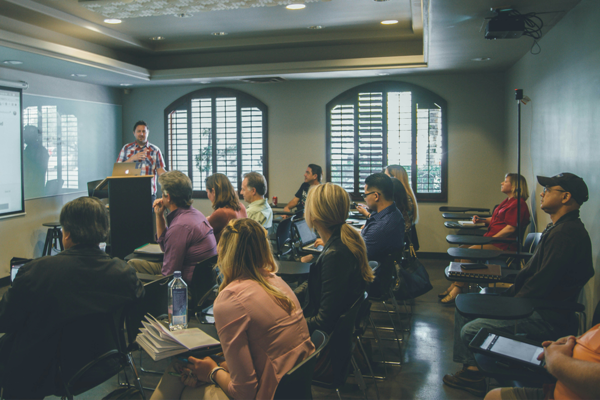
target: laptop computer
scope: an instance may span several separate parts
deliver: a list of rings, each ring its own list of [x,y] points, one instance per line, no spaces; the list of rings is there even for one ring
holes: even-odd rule
[[[120,163],[115,163],[113,169],[112,176],[140,176],[142,173],[142,163],[132,162],[124,162]]]
[[[300,246],[302,251],[308,252],[319,253],[323,251],[323,245],[315,247],[314,243],[318,237],[316,233],[307,226],[306,220],[302,219],[300,220],[294,221],[294,224],[298,233],[300,237]]]

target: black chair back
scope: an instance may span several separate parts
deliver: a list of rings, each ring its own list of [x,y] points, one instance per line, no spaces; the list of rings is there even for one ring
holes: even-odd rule
[[[285,244],[291,241],[291,232],[292,222],[293,218],[288,218],[280,221],[277,227],[275,240],[276,244],[275,254],[279,257],[284,254],[283,250]],[[288,253],[292,248],[291,244]]]
[[[396,263],[401,263],[403,255],[403,250],[399,250],[389,254],[383,262],[379,264],[379,266],[373,269],[375,276],[374,281],[368,286],[367,290],[369,297],[374,300],[384,300],[389,298],[390,289],[392,288],[396,280]]]
[[[315,351],[298,364],[284,375],[280,381],[274,396],[274,400],[291,400],[312,399],[312,393],[311,388],[313,375],[318,356],[323,349],[328,344],[329,339],[326,333],[316,330],[311,336],[311,340],[315,347]]]
[[[214,269],[218,259],[218,255],[216,255],[198,263],[195,267],[190,285],[191,301],[188,314],[193,315],[202,308],[202,304],[208,295],[209,295],[216,284],[216,273]]]
[[[129,362],[124,331],[125,317],[127,312],[125,308],[120,308],[114,312],[87,315],[74,319],[63,327],[61,334],[61,338],[57,354],[59,376],[58,380],[62,383],[62,390],[54,394],[69,398],[87,391],[101,384],[118,373],[126,366],[134,367]]]
[[[541,233],[537,232],[532,232],[534,233],[529,233],[525,239],[522,249],[525,252],[534,253],[535,249],[539,243],[541,239]]]
[[[353,342],[355,326],[358,313],[363,303],[368,296],[365,291],[354,303],[339,319],[330,337],[329,343],[326,349],[329,352],[326,355],[331,363],[331,369],[333,374],[331,382],[325,382],[313,379],[313,384],[323,387],[330,388],[340,388],[345,382],[350,372],[352,352],[354,348],[354,342]]]
[[[142,321],[146,314],[150,314],[157,318],[167,313],[168,309],[168,283],[173,279],[173,275],[171,274],[149,282],[144,282],[144,286],[145,294],[143,298],[133,304],[126,314],[127,336],[127,343],[133,343],[142,325]]]
[[[108,191],[107,186],[105,189],[99,190],[95,190],[96,186],[103,180],[97,180],[93,181],[87,182],[88,195],[91,197],[93,196],[101,199],[104,198],[108,198]]]

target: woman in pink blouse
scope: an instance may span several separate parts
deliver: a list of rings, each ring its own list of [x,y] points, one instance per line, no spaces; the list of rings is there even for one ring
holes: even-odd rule
[[[235,191],[227,176],[220,173],[216,173],[206,178],[206,188],[208,199],[211,201],[214,212],[207,219],[209,223],[213,228],[213,232],[218,244],[223,228],[233,219],[247,218],[246,210],[244,206],[239,200],[238,196]]]
[[[272,399],[282,376],[314,351],[300,304],[290,288],[276,273],[278,268],[271,254],[266,230],[258,223],[249,219],[232,220],[222,231],[222,238],[218,246],[218,265],[224,278],[220,288],[220,292],[214,304],[215,323],[226,361],[219,364],[209,357],[202,359],[188,357],[188,364],[173,363],[166,372],[150,400],[189,398],[200,399],[206,398],[217,399]],[[170,375],[175,371],[182,374],[181,378]]]

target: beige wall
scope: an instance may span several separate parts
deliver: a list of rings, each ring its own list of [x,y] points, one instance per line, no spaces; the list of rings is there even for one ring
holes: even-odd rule
[[[11,257],[35,258],[41,256],[46,235],[47,228],[41,227],[43,223],[57,221],[62,207],[66,202],[83,195],[87,195],[87,192],[42,198],[25,201],[26,216],[0,219],[0,278],[4,277],[9,275],[10,261]],[[96,85],[82,83],[12,70],[0,67],[0,80],[25,81],[29,83],[29,87],[25,93],[48,96],[115,104],[120,104],[120,91]]]
[[[403,76],[395,79],[422,86],[439,94],[448,101],[449,164],[449,205],[492,206],[503,200],[498,186],[504,175],[504,104],[503,100],[504,78],[502,74],[450,74],[440,75]],[[342,79],[286,82],[274,84],[244,84],[227,86],[249,93],[264,102],[269,108],[269,196],[277,196],[280,202],[290,201],[302,181],[304,171],[308,163],[316,163],[325,167],[325,134],[326,130],[325,107],[330,100],[347,89],[376,79]],[[181,96],[205,86],[198,85],[154,88],[137,88],[123,98],[124,142],[133,141],[132,127],[136,120],[143,119],[150,125],[150,141],[164,149],[164,108]],[[444,237],[450,232],[443,226],[443,220],[438,210],[440,203],[421,204],[421,215],[418,229],[422,251],[433,252],[445,252],[448,247]],[[194,206],[207,215],[212,212],[208,200],[196,200]]]
[[[505,102],[508,111],[506,161],[508,165],[516,165],[517,127],[517,111],[511,88],[521,88],[532,101],[522,108],[522,157],[523,173],[528,181],[534,183],[536,175],[551,176],[561,172],[572,172],[582,177],[589,187],[590,200],[581,207],[581,217],[591,237],[596,276],[599,272],[598,261],[600,254],[600,160],[598,153],[600,146],[600,53],[598,42],[600,27],[595,16],[600,15],[600,2],[593,0],[585,0],[572,10],[540,41],[541,52],[537,57],[527,53],[508,73],[507,98]],[[588,316],[600,298],[600,279],[593,278],[585,289],[585,301],[588,306]],[[530,185],[530,190],[535,190],[535,208],[538,231],[542,231],[550,219],[539,207],[540,185]]]

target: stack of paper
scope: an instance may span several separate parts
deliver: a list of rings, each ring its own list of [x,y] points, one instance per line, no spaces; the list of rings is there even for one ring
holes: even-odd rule
[[[176,331],[170,331],[162,324],[152,316],[148,314],[145,321],[141,321],[144,327],[140,329],[141,333],[139,333],[136,339],[137,343],[156,361],[192,350],[219,345],[220,342],[197,328],[193,328]]]

